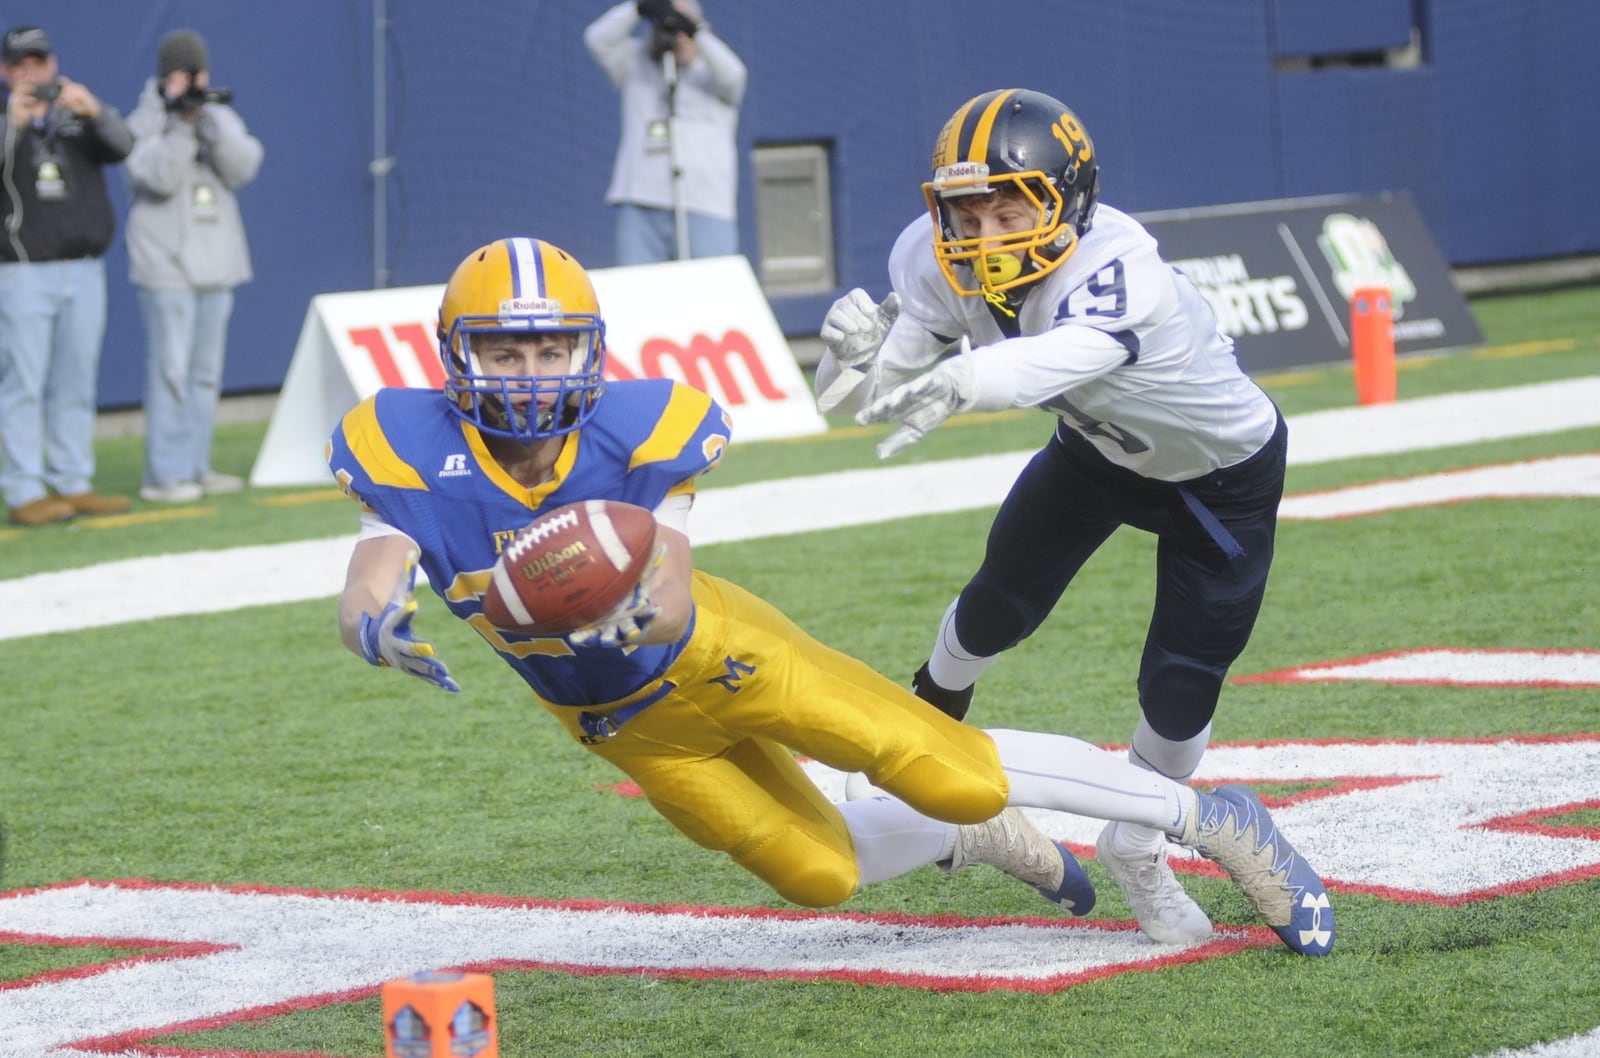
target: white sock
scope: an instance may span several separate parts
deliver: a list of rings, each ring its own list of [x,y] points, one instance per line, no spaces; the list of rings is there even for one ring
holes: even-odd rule
[[[1100,819],[1141,824],[1175,835],[1199,804],[1196,794],[1189,787],[1143,768],[1086,742],[1068,736],[1004,729],[985,729],[997,745],[1001,762],[1010,782],[1010,805],[1057,810]]]
[[[872,784],[864,772],[852,772],[847,774],[845,783],[844,794],[846,801],[855,801],[878,797],[892,796],[882,789]]]
[[[928,661],[929,674],[937,685],[947,690],[962,690],[972,686],[999,656],[979,657],[964,648],[958,639],[955,628],[955,616],[959,598],[949,605],[942,621]]]
[[[921,814],[896,798],[885,796],[837,803],[852,837],[862,886],[898,876],[923,865],[949,860],[954,853],[957,826]]]
[[[1141,715],[1128,751],[1128,759],[1135,765],[1179,782],[1185,782],[1194,774],[1208,745],[1212,727],[1209,723],[1199,733],[1187,740],[1175,741],[1159,736]],[[1113,829],[1112,848],[1120,856],[1131,857],[1141,854],[1153,854],[1166,835],[1160,829],[1124,822]]]
[[[1212,727],[1210,722],[1197,734],[1186,740],[1176,741],[1161,736],[1141,717],[1130,744],[1129,759],[1143,767],[1179,781],[1186,781],[1197,769],[1209,743]]]

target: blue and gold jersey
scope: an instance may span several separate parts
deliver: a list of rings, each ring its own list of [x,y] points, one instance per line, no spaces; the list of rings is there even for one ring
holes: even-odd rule
[[[574,651],[562,639],[519,636],[492,628],[482,613],[482,597],[498,555],[519,529],[546,511],[583,499],[619,500],[652,510],[668,497],[693,492],[696,478],[716,464],[730,440],[728,415],[703,392],[670,380],[611,381],[590,422],[566,437],[551,480],[530,490],[513,480],[490,454],[479,431],[459,419],[437,390],[390,388],[381,390],[347,414],[330,439],[329,467],[345,491],[420,546],[420,564],[432,587],[456,616],[473,626],[546,702],[585,707],[625,698],[658,677],[681,652],[694,627],[676,644],[644,646],[623,651],[596,648]]]

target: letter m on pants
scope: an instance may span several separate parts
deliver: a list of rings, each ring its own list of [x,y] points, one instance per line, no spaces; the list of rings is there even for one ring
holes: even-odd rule
[[[740,682],[744,676],[752,674],[756,667],[739,662],[731,656],[727,656],[724,660],[725,674],[711,679],[706,682],[720,685],[730,693],[736,693],[741,689]]]

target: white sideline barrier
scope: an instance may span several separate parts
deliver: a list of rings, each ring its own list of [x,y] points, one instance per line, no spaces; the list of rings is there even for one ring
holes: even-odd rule
[[[733,418],[735,442],[819,433],[827,427],[747,260],[742,255],[589,271],[607,324],[608,378],[673,377],[712,394]],[[331,483],[323,448],[342,415],[383,386],[440,387],[444,379],[435,336],[443,284],[317,295],[309,305],[282,390],[249,479],[252,486],[322,485]]]

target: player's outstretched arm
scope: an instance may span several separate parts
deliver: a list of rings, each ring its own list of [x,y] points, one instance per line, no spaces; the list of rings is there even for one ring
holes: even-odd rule
[[[957,353],[941,361],[931,370],[890,390],[859,411],[855,417],[858,424],[900,422],[898,428],[876,447],[879,459],[886,459],[918,441],[953,414],[974,409],[977,399],[969,357],[969,339],[964,334],[959,340]]]
[[[347,580],[339,602],[340,638],[347,648],[374,666],[393,668],[452,692],[460,689],[434,651],[432,644],[416,637],[411,627],[417,608],[413,590],[418,553],[415,545],[407,536],[391,535],[360,540],[355,546],[347,572]]]

